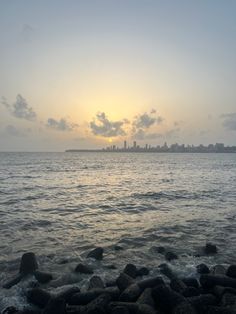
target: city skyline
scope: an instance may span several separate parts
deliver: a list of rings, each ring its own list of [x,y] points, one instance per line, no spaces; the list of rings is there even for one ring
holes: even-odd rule
[[[204,153],[236,153],[236,146],[227,146],[223,143],[218,143],[205,145],[201,144],[197,146],[188,144],[179,144],[177,143],[168,145],[166,141],[163,145],[153,146],[147,143],[143,146],[140,146],[137,141],[133,141],[131,147],[125,139],[122,147],[115,145],[108,146],[104,148],[100,149],[85,149],[87,150],[79,149],[69,149],[65,152],[80,152],[84,151],[105,152],[159,152],[186,153],[184,152],[197,153],[201,152]]]

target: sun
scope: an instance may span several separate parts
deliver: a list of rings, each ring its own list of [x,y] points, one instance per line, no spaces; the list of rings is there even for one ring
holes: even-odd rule
[[[109,138],[108,141],[110,143],[112,143],[112,138]]]

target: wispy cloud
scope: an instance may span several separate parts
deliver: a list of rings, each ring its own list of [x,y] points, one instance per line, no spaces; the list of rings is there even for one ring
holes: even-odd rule
[[[118,121],[113,121],[109,120],[105,113],[101,112],[102,113],[97,113],[96,118],[92,121],[90,123],[90,127],[92,131],[93,134],[97,136],[110,137],[111,137],[123,136],[127,134],[123,128],[124,124],[126,124],[129,122],[126,119]]]
[[[16,96],[16,100],[13,104],[9,104],[4,96],[3,98],[2,96],[2,100],[1,102],[9,112],[11,115],[15,117],[20,119],[24,119],[29,121],[33,121],[36,120],[37,116],[35,111],[29,105],[25,99],[19,94]]]
[[[222,114],[220,117],[225,120],[223,122],[223,127],[228,130],[232,131],[236,131],[236,113],[230,113],[228,114]]]
[[[78,126],[78,124],[73,123],[69,121],[64,118],[57,120],[53,118],[48,118],[46,125],[47,127],[55,130],[67,132],[65,131],[71,131],[77,128]]]
[[[27,135],[28,134],[24,131],[26,130],[23,130],[19,129],[12,125],[7,125],[4,130],[4,133],[7,135],[15,137],[23,137]]]

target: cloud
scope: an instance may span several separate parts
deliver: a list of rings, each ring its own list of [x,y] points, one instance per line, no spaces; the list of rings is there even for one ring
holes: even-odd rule
[[[25,99],[19,94],[16,97],[16,102],[12,104],[9,104],[6,99],[7,98],[2,97],[2,103],[10,113],[13,116],[20,119],[24,119],[30,121],[35,121],[37,116],[34,110],[30,107]]]
[[[155,132],[153,133],[146,133],[146,131],[142,129],[139,129],[133,136],[133,138],[138,140],[151,139],[156,139],[164,136],[163,135],[163,134]]]
[[[31,25],[27,24],[23,24],[22,26],[21,35],[23,41],[27,43],[32,42],[32,39],[34,35],[34,29]]]
[[[148,133],[149,129],[156,124],[161,124],[163,120],[164,119],[160,116],[156,115],[156,110],[152,109],[149,115],[147,112],[146,112],[135,117],[135,118],[132,124],[132,130],[133,138],[138,139],[144,139],[149,138],[147,139],[157,138],[159,137],[159,133]]]
[[[18,137],[22,137],[26,136],[26,133],[23,131],[19,129],[12,125],[7,125],[4,130],[5,131],[4,133],[10,136]]]
[[[229,114],[222,114],[220,117],[225,120],[223,122],[223,127],[228,130],[232,131],[236,131],[236,113],[231,113]]]
[[[90,123],[90,127],[92,131],[93,134],[97,136],[98,135],[105,137],[113,137],[122,136],[126,135],[126,133],[122,127],[126,124],[129,123],[126,119],[118,121],[111,121],[109,120],[104,112],[100,112],[102,113],[97,113],[96,118],[92,121]]]
[[[78,127],[78,124],[72,123],[71,122],[66,120],[67,119],[62,118],[59,120],[57,120],[53,118],[48,118],[46,125],[49,128],[60,131],[71,131]]]

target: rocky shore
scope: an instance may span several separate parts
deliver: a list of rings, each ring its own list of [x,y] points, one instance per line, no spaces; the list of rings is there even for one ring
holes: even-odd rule
[[[196,266],[197,277],[180,277],[173,269],[171,265],[172,261],[178,259],[177,253],[166,251],[164,247],[157,247],[158,252],[165,256],[166,262],[158,265],[161,276],[152,276],[152,270],[144,266],[138,267],[134,264],[130,263],[125,266],[118,276],[108,281],[103,280],[99,274],[95,274],[95,269],[87,262],[91,259],[103,262],[103,248],[97,247],[88,253],[85,260],[77,264],[73,271],[87,277],[87,288],[82,288],[75,283],[64,287],[60,291],[49,284],[55,279],[51,273],[41,271],[34,253],[30,252],[23,254],[19,267],[19,274],[3,283],[2,289],[9,290],[14,289],[24,281],[28,283],[22,291],[23,297],[28,301],[23,309],[10,304],[2,310],[1,314],[97,314],[166,314],[210,314],[214,313],[225,314],[236,313],[236,265],[217,265],[210,267],[203,263]],[[217,248],[214,244],[208,243],[203,248],[204,254],[217,255]],[[111,264],[109,268],[116,267]],[[116,250],[122,249],[117,246]]]

